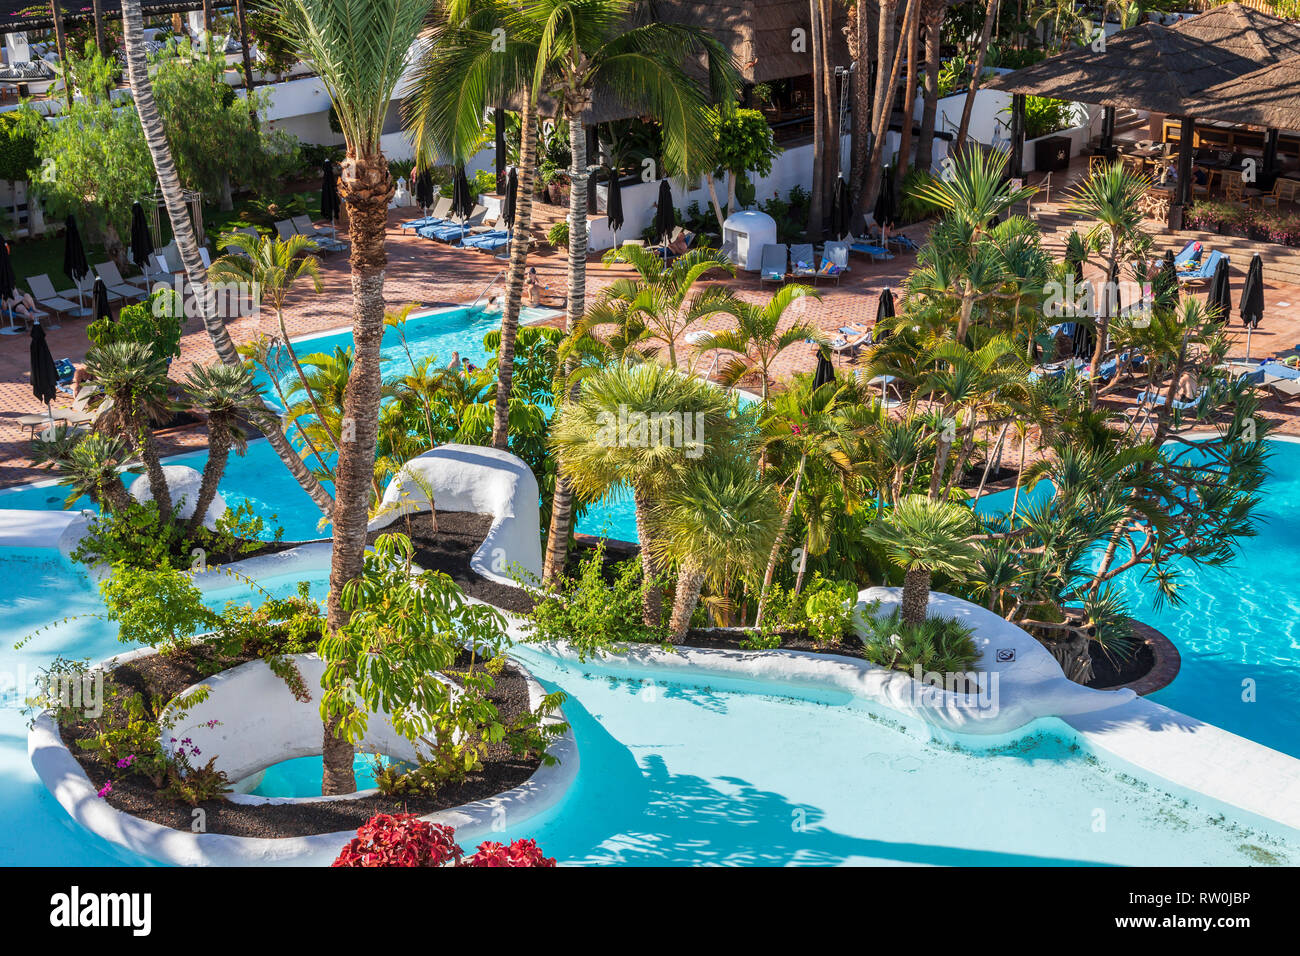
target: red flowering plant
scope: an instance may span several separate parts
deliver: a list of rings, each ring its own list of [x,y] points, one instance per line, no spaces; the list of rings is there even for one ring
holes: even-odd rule
[[[459,864],[464,854],[462,849],[455,841],[453,828],[424,821],[414,814],[378,814],[361,826],[354,837],[333,863],[332,867],[433,867]]]
[[[468,857],[458,865],[476,867],[556,867],[556,860],[545,856],[534,840],[528,839],[517,839],[507,847],[497,842],[488,841],[483,843],[475,854]]]

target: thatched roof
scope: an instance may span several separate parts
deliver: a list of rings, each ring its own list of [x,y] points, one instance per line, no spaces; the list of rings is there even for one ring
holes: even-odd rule
[[[1255,62],[1257,66],[1300,55],[1300,24],[1233,2],[1212,9],[1195,16],[1181,20],[1170,28],[1179,33],[1233,52]]]
[[[1194,36],[1149,22],[1108,36],[1101,52],[1086,45],[994,79],[987,85],[993,89],[1123,108],[1134,108],[1176,115],[1187,115],[1194,96],[1212,86],[1241,77],[1259,68],[1260,56],[1245,56],[1239,43],[1223,46],[1206,42]]]
[[[1293,56],[1238,78],[1210,87],[1192,101],[1190,113],[1198,119],[1289,130],[1300,130],[1300,56]]]

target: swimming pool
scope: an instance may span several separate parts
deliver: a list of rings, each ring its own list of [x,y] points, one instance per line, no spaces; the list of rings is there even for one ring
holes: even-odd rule
[[[777,696],[775,686],[735,683],[649,682],[619,674],[619,661],[597,668],[562,662],[525,647],[514,651],[545,685],[571,694],[565,707],[582,755],[576,784],[564,800],[547,814],[494,837],[535,837],[547,853],[567,863],[684,865],[689,864],[1182,864],[1300,862],[1300,849],[1293,842],[1244,831],[1120,776],[1051,737],[991,753],[962,753],[900,731],[890,716],[830,693],[812,699]],[[86,576],[52,550],[0,548],[0,671],[12,680],[27,680],[54,656],[102,658],[122,649],[105,622],[85,618],[61,625],[15,652],[12,643],[48,621],[52,607],[62,614],[92,613],[100,604]],[[138,862],[76,826],[38,781],[27,757],[25,724],[12,682],[0,708],[0,864],[118,865]],[[296,575],[262,581],[277,594],[292,590]],[[234,595],[224,590],[208,595],[212,604]]]
[[[1295,554],[1300,535],[1300,443],[1271,439],[1268,477],[1263,486],[1255,537],[1241,539],[1237,557],[1227,568],[1198,567],[1189,562],[1178,562],[1183,604],[1155,607],[1152,587],[1143,582],[1138,568],[1116,578],[1115,585],[1136,617],[1163,632],[1177,645],[1183,667],[1172,684],[1150,696],[1152,700],[1288,754],[1300,757],[1300,570]],[[986,513],[1010,508],[1010,491],[981,499],[979,510]],[[1040,499],[1051,492],[1048,482],[1041,482],[1034,497]]]

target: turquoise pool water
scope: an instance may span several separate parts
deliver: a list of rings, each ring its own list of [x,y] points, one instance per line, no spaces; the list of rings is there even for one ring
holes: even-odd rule
[[[0,548],[0,865],[115,865],[139,861],[123,858],[114,847],[76,826],[38,780],[28,758],[26,718],[19,711],[40,669],[56,656],[97,661],[127,649],[116,640],[116,627],[89,615],[104,611],[96,588],[81,569],[70,564],[54,549]],[[299,575],[266,576],[258,583],[276,595],[294,593]],[[248,589],[234,585],[206,593],[206,599],[213,608],[248,596]],[[13,645],[33,631],[54,624],[17,651]],[[313,584],[313,595],[322,599],[328,586],[323,574]]]
[[[1182,605],[1156,608],[1150,596],[1154,592],[1133,569],[1115,582],[1137,617],[1165,633],[1177,646],[1182,658],[1182,670],[1170,686],[1150,696],[1152,700],[1300,758],[1300,563],[1296,559],[1300,530],[1300,443],[1270,440],[1269,477],[1264,484],[1255,537],[1242,539],[1236,560],[1226,568],[1199,568],[1189,562],[1180,562]],[[1010,493],[1003,492],[980,501],[980,511],[1006,511],[1010,504]],[[1051,490],[1045,481],[1036,490],[1038,498]]]
[[[532,837],[559,862],[614,865],[733,865],[930,864],[953,865],[1223,865],[1253,862],[1255,845],[1279,862],[1300,863],[1300,846],[1215,824],[1209,814],[1127,781],[1050,736],[992,754],[961,752],[922,741],[878,719],[862,706],[830,698],[819,703],[772,696],[770,686],[734,683],[654,683],[618,664],[593,669],[522,649],[516,652],[549,689],[560,687],[571,695],[564,708],[577,736],[581,759],[577,782],[563,802],[545,816],[507,830],[497,838]]]
[[[319,756],[308,756],[280,762],[269,767],[262,771],[256,786],[243,792],[259,796],[268,797],[294,798],[320,796],[323,771],[323,759]],[[358,791],[375,787],[375,758],[370,754],[357,753],[354,758],[353,767]]]

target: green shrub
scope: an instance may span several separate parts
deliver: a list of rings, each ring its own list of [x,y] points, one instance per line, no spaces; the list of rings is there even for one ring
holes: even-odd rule
[[[916,669],[949,674],[974,670],[978,655],[971,628],[956,619],[932,616],[916,626],[902,623],[898,611],[890,614],[881,616],[864,615],[866,627],[862,639],[866,658],[875,664],[911,673]]]
[[[193,548],[201,548],[206,555],[205,560],[231,559],[254,552],[262,547],[263,520],[255,514],[247,500],[228,510],[217,520],[215,529],[200,528],[191,534],[185,521],[174,518],[162,522],[156,501],[140,502],[131,500],[126,508],[96,516],[70,557],[83,564],[116,566],[122,564],[148,569],[162,567],[188,568],[194,559]],[[283,530],[278,528],[274,540],[280,540]]]
[[[926,170],[911,168],[904,176],[901,188],[900,220],[902,224],[914,223],[940,211],[937,205],[921,197],[920,191],[933,182],[934,177]]]
[[[547,234],[547,239],[554,248],[558,249],[567,248],[569,241],[569,225],[566,219],[554,223],[549,230]]]
[[[107,620],[119,624],[118,639],[121,643],[142,644],[167,652],[186,646],[196,634],[211,630],[219,624],[220,616],[204,604],[201,592],[187,573],[167,565],[150,568],[118,563],[99,587],[107,609]]]
[[[174,290],[161,290],[154,293],[145,301],[123,306],[116,320],[110,316],[91,323],[87,329],[88,338],[93,345],[98,347],[113,343],[127,341],[149,345],[159,359],[179,358],[183,309],[177,302]]]
[[[526,587],[536,603],[528,618],[528,642],[565,641],[574,647],[581,659],[615,649],[622,643],[663,643],[667,640],[666,626],[648,627],[643,623],[642,600],[646,589],[639,559],[630,559],[614,564],[607,580],[604,565],[605,546],[603,540],[580,564],[576,577],[561,577],[549,591],[533,586]]]

